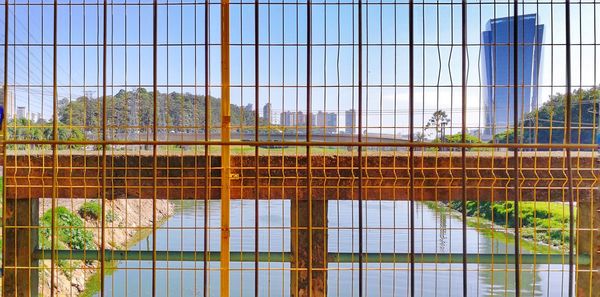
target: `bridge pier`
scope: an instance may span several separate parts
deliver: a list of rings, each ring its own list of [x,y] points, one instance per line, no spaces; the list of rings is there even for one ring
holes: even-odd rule
[[[578,233],[577,236],[577,255],[586,254],[590,256],[590,263],[585,265],[577,265],[576,282],[576,295],[581,297],[600,296],[600,204],[597,200],[600,196],[600,189],[594,191],[592,199],[579,202],[577,206]]]
[[[291,199],[291,250],[292,254],[291,267],[291,284],[290,288],[292,297],[299,297],[312,296],[317,297],[326,296],[327,292],[327,252],[328,248],[327,241],[327,202],[322,200],[314,200],[310,203],[306,200]],[[308,230],[312,224],[311,231]],[[312,231],[312,238],[309,237]],[[311,266],[309,261],[313,261]],[[309,269],[311,272],[309,276]]]
[[[2,296],[6,297],[17,296],[38,296],[39,268],[39,261],[33,257],[34,251],[38,248],[39,204],[39,199],[6,199],[4,215],[6,216],[4,229],[3,270]]]

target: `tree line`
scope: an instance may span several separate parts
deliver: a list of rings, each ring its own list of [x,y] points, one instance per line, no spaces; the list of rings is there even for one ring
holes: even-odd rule
[[[523,143],[548,143],[557,144],[564,143],[565,139],[566,123],[566,94],[555,94],[538,109],[526,114],[520,126],[522,128],[518,137],[518,142]],[[599,105],[600,101],[600,90],[596,87],[586,90],[580,89],[573,91],[571,95],[571,117],[570,122],[571,126],[570,137],[570,142],[577,144],[598,144],[598,125],[600,109]],[[514,142],[514,133],[512,129],[496,135],[494,142],[499,143]]]
[[[203,132],[207,119],[205,111],[206,104],[208,101],[210,127],[219,127],[221,122],[221,100],[210,96],[206,98],[202,95],[197,95],[186,93],[171,92],[171,93],[158,93],[156,97],[157,121],[157,126],[165,132],[175,131],[182,133],[194,133]],[[134,131],[145,133],[153,130],[154,108],[154,93],[142,88],[130,91],[122,90],[113,96],[106,96],[106,122],[108,130],[113,133],[126,133]],[[82,127],[89,131],[99,130],[102,125],[103,97],[89,98],[84,95],[74,100],[64,99],[59,101],[58,112],[59,121],[69,126]],[[254,127],[255,113],[251,106],[242,107],[231,103],[231,125]]]
[[[526,114],[519,124],[518,142],[532,144],[536,143],[549,144],[560,144],[565,142],[566,120],[566,95],[558,93],[552,96],[538,108]],[[600,133],[598,128],[600,111],[600,91],[597,87],[585,90],[581,89],[576,90],[571,93],[571,117],[570,122],[571,126],[570,141],[575,144],[599,144]],[[426,128],[434,128],[436,133],[435,142],[462,143],[461,133],[447,136],[442,139],[438,135],[441,128],[439,123],[450,122],[450,120],[444,111],[440,110],[434,113],[428,123]],[[495,135],[489,143],[514,143],[514,132],[512,128]],[[466,143],[483,143],[479,137],[472,135],[466,135]]]

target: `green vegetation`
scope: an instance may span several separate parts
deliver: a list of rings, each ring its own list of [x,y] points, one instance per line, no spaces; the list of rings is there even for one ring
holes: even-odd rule
[[[208,100],[210,111],[210,125],[215,128],[220,126],[220,118],[221,100],[213,97],[206,98],[192,94],[172,92],[167,94],[161,93],[157,94],[158,127],[177,127],[175,132],[186,133],[195,133],[199,132],[197,127],[203,127],[206,121],[205,110],[205,104]],[[121,133],[132,132],[134,126],[142,134],[149,132],[152,128],[154,94],[143,88],[131,91],[121,90],[115,95],[106,97],[107,111],[107,124],[112,133]],[[85,127],[85,132],[95,136],[99,133],[102,121],[102,97],[92,98],[82,96],[72,101],[66,98],[59,101],[58,117],[60,122],[70,126]],[[254,126],[255,113],[251,106],[243,107],[231,103],[231,127]],[[266,126],[267,122],[259,124]]]
[[[55,217],[56,246],[55,249],[66,249],[68,248],[81,250],[82,249],[96,249],[93,239],[93,235],[91,231],[85,229],[83,220],[76,214],[61,206],[56,208]],[[41,249],[51,249],[52,208],[43,214],[40,220],[39,245]],[[70,280],[72,275],[72,271],[78,267],[77,261],[59,260],[58,266]]]
[[[8,137],[14,140],[32,140],[36,141],[43,140],[49,140],[53,139],[53,128],[51,122],[37,121],[39,122],[34,123],[26,119],[14,119],[7,123]],[[59,123],[58,128],[58,138],[62,141],[80,141],[85,139],[84,133],[82,129],[75,127],[69,127],[62,123]],[[6,149],[18,149],[35,148],[35,145],[19,144],[9,144]],[[58,149],[73,148],[82,148],[82,145],[61,145]],[[46,144],[45,148],[50,148],[50,146]]]
[[[86,219],[97,220],[101,217],[102,213],[102,209],[100,204],[96,201],[89,201],[82,204],[78,211],[79,216]],[[117,215],[114,211],[110,209],[106,211],[105,219],[106,217],[106,222],[110,223],[115,221],[117,219]]]
[[[435,139],[440,139],[439,135],[443,133],[446,125],[448,125],[451,121],[451,120],[448,116],[445,111],[441,110],[438,110],[433,113],[431,118],[428,121],[424,129],[425,131],[431,128],[435,129],[434,130]]]
[[[514,131],[512,130],[508,130],[501,133],[495,135],[494,138],[489,142],[492,143],[513,143],[514,141]]]
[[[84,203],[83,203],[79,209],[78,211],[79,215],[83,218],[87,218],[95,220],[97,220],[101,217],[102,211],[101,206],[98,202],[94,201],[88,201]]]
[[[83,297],[87,297],[98,296],[98,292],[100,292],[101,286],[101,277],[105,276],[104,277],[112,275],[116,271],[117,267],[118,261],[106,261],[105,264],[105,270],[103,274],[99,272],[94,274],[86,281],[86,285],[84,291],[78,296]]]
[[[82,219],[74,213],[68,210],[66,207],[61,206],[56,208],[55,213],[55,229],[57,241],[57,245],[64,247],[68,247],[72,249],[94,249],[95,247],[93,239],[93,235],[91,231],[85,229],[84,223]],[[44,213],[40,220],[40,247],[44,249],[49,249],[51,244],[52,208]]]
[[[306,146],[283,146],[281,147],[259,147],[259,154],[264,155],[299,154],[303,155],[306,154]],[[173,145],[171,146],[160,146],[158,149],[159,152],[167,152],[170,154],[179,154],[185,152],[193,152],[197,154],[201,154],[204,153],[204,145],[191,146],[193,145],[182,147]],[[345,147],[341,147],[315,146],[311,148],[311,154],[340,154],[347,153],[350,151]],[[252,146],[236,145],[230,147],[230,152],[235,155],[253,155],[255,148]],[[209,153],[212,155],[220,155],[222,149],[218,146],[214,145],[209,147]],[[356,151],[355,147],[353,151]]]
[[[467,226],[477,229],[478,232],[488,237],[500,242],[514,242],[516,239],[512,233],[508,232],[504,232],[499,228],[494,228],[491,221],[483,218],[472,216],[467,217]],[[520,246],[525,250],[545,254],[558,254],[562,251],[555,246],[553,246],[539,243],[532,240],[525,240],[521,235]],[[458,219],[461,217],[460,211],[455,211],[447,206],[446,204],[429,201],[424,201],[423,204],[435,211],[452,216]]]
[[[519,212],[521,236],[525,239],[529,239],[547,244],[558,246],[565,245],[569,240],[569,212],[568,205],[562,203],[548,202],[519,202]],[[489,220],[496,224],[506,228],[514,228],[515,216],[514,203],[510,201],[505,202],[473,201],[468,201],[466,205],[467,216],[475,216]],[[458,211],[462,211],[462,201],[452,201],[447,206]]]
[[[117,220],[118,217],[116,213],[112,210],[108,210],[106,213],[106,222],[111,223]]]
[[[433,143],[447,143],[458,144],[463,143],[462,139],[462,135],[463,134],[460,133],[456,134],[445,137],[444,141],[440,140],[442,139],[437,139],[433,140]],[[478,144],[483,142],[477,137],[472,135],[471,135],[467,134],[465,137],[465,143],[470,144]],[[476,151],[485,150],[488,148],[480,148],[474,147],[476,148],[468,148],[465,150],[470,151]],[[456,148],[443,148],[446,150],[460,150],[458,147]],[[438,148],[432,148],[429,148],[429,150],[438,150]]]
[[[519,143],[551,143],[558,144],[564,142],[565,122],[565,111],[566,96],[563,94],[557,94],[550,97],[550,99],[537,109],[525,115],[522,123],[523,131],[519,133]],[[591,144],[595,143],[594,134],[597,133],[599,107],[600,89],[595,87],[587,90],[578,89],[572,92],[571,99],[571,143]],[[495,135],[495,143],[502,143],[513,142],[514,138],[512,131],[508,131]]]

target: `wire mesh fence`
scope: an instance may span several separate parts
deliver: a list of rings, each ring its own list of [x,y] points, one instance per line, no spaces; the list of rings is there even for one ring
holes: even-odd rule
[[[183,1],[6,0],[0,8],[3,76],[2,171],[2,295],[7,296],[230,296],[598,296],[600,289],[599,96],[596,61],[598,29],[595,1]]]

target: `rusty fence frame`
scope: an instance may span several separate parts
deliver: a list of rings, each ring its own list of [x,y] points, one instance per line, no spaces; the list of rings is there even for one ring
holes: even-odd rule
[[[462,263],[462,291],[466,297],[468,288],[467,263],[513,263],[516,294],[520,294],[520,264],[568,264],[569,296],[595,296],[600,290],[600,236],[595,228],[600,221],[598,144],[571,143],[571,73],[567,70],[565,136],[564,144],[519,143],[519,67],[513,67],[513,143],[467,143],[467,0],[461,2],[462,39],[461,56],[462,119],[460,143],[437,143],[421,142],[415,139],[415,54],[414,1],[409,1],[409,141],[368,141],[361,131],[368,125],[364,122],[363,41],[363,0],[351,4],[357,7],[358,131],[355,141],[321,141],[313,139],[311,118],[307,115],[305,140],[285,141],[286,146],[305,149],[305,155],[276,157],[259,155],[259,146],[281,146],[281,141],[260,141],[258,124],[253,126],[254,139],[246,141],[231,140],[229,0],[219,1],[221,22],[221,140],[211,139],[209,120],[205,120],[204,140],[172,141],[158,139],[158,1],[153,1],[153,113],[152,140],[112,140],[107,136],[107,62],[103,63],[102,93],[102,132],[100,140],[71,141],[59,139],[57,76],[57,57],[53,59],[53,104],[52,139],[42,140],[8,139],[7,120],[2,124],[4,133],[1,145],[5,152],[8,145],[50,145],[52,159],[42,155],[3,154],[4,177],[3,192],[3,259],[4,269],[3,296],[37,295],[38,260],[51,260],[51,279],[55,278],[55,265],[58,260],[91,259],[100,261],[101,276],[106,272],[105,262],[116,260],[152,260],[152,296],[156,295],[157,261],[203,261],[205,271],[207,261],[220,261],[220,294],[229,297],[231,262],[254,262],[254,294],[259,295],[258,262],[292,262],[291,295],[306,291],[309,296],[324,296],[327,289],[327,262],[357,263],[359,295],[365,293],[365,263],[409,263],[409,295],[416,295],[415,263]],[[209,251],[205,240],[204,251],[159,251],[154,240],[151,251],[110,250],[106,246],[105,219],[101,219],[101,246],[99,250],[57,250],[53,211],[51,249],[44,250],[37,247],[37,229],[30,227],[37,223],[38,198],[51,197],[53,210],[59,197],[101,198],[102,218],[107,214],[106,203],[115,193],[141,199],[151,199],[154,206],[152,232],[156,237],[157,222],[156,203],[158,198],[207,200],[221,199],[220,251]],[[574,236],[569,236],[567,257],[559,254],[523,254],[516,239],[513,254],[467,253],[467,224],[466,203],[470,194],[487,201],[496,196],[513,202],[517,213],[521,201],[559,201],[569,204],[569,234],[579,234],[576,249]],[[410,216],[410,253],[368,253],[363,250],[363,200],[408,200],[411,213],[415,214],[415,202],[433,200],[445,195],[462,202],[462,253],[420,253],[415,250],[415,216]],[[292,251],[274,254],[258,251],[259,225],[254,226],[255,251],[230,251],[230,203],[232,199],[270,199],[275,197],[292,197]],[[358,200],[358,253],[327,252],[326,220],[328,187],[335,190],[338,200]],[[305,2],[307,12],[306,79],[307,114],[311,114],[312,1]],[[129,160],[106,150],[111,145],[152,145],[151,155],[138,155]],[[4,83],[4,107],[8,99],[9,8],[13,3],[5,0]],[[163,145],[192,145],[205,147],[202,155],[169,156],[158,151]],[[323,145],[356,149],[356,154],[328,159],[313,152],[314,148]],[[102,146],[97,155],[62,154],[59,146],[76,144]],[[565,64],[571,69],[571,29],[570,0],[565,0],[566,49]],[[107,19],[109,2],[102,2],[103,16],[103,62],[107,59]],[[466,151],[474,148],[502,149],[513,152],[512,156],[475,154]],[[390,147],[409,151],[390,155],[372,154],[366,148]],[[230,151],[232,146],[253,146],[253,156],[237,156]],[[418,152],[422,148],[443,148],[460,150],[460,159],[445,152]],[[126,188],[140,179],[142,169],[151,170],[150,180],[135,185],[137,193]],[[53,52],[57,52],[57,15],[58,1],[54,1]],[[514,57],[519,57],[518,25],[515,25],[512,45]],[[257,37],[254,44],[255,74],[258,78],[259,41]],[[254,33],[259,35],[259,3],[255,1]],[[538,149],[559,150],[548,156],[539,156],[529,152]],[[255,124],[259,120],[258,101],[260,90],[255,86]],[[511,2],[515,24],[520,12],[518,0]],[[520,217],[514,216],[514,236],[519,239]],[[205,7],[205,28],[208,33],[208,6],[215,3],[203,2]],[[575,216],[575,202],[585,216],[586,222]],[[204,90],[209,95],[209,72],[206,66]],[[205,62],[208,63],[208,34],[205,34]],[[69,165],[78,157],[86,165],[78,167]],[[220,156],[211,154],[209,147],[221,147]],[[66,181],[81,176],[84,186]],[[351,165],[343,168],[336,164],[342,157]],[[208,117],[210,105],[207,95],[204,114]],[[101,277],[100,295],[104,295],[104,277]],[[98,171],[86,180],[86,170]],[[203,295],[208,295],[205,272]],[[186,176],[186,170],[192,170],[194,175]],[[494,177],[492,181],[486,180],[486,174]],[[258,218],[258,202],[254,213]],[[532,169],[525,165],[539,164]],[[131,170],[127,162],[135,163]]]

